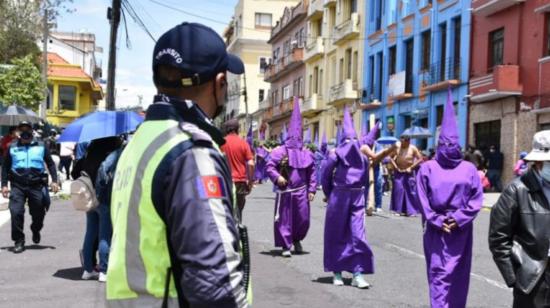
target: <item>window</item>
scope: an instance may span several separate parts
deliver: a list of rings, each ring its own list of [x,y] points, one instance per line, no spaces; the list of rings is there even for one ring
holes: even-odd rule
[[[264,100],[265,91],[264,89],[260,89],[259,92],[259,102],[265,101]]]
[[[350,48],[345,51],[345,55],[346,71],[346,79],[351,79],[352,63],[352,49]]]
[[[321,69],[319,70],[318,83],[318,94],[323,88],[323,69]]]
[[[318,93],[319,87],[319,67],[315,67],[314,69],[313,78],[313,93],[316,94]]]
[[[282,88],[283,96],[283,101],[287,101],[291,96],[291,89],[290,85],[286,85]]]
[[[489,42],[490,50],[489,69],[491,69],[495,66],[503,64],[504,39],[504,28],[501,28],[490,33],[489,36],[490,41]]]
[[[454,56],[452,64],[453,65],[453,69],[451,70],[452,74],[453,74],[452,79],[459,79],[460,69],[460,61],[461,39],[461,18],[459,17],[454,20]]]
[[[388,25],[395,23],[396,23],[397,19],[397,1],[395,1],[391,0],[393,1],[388,1],[388,13],[389,11],[388,20]]]
[[[305,89],[304,88],[304,79],[305,78],[301,77],[299,79],[299,92],[298,92],[300,96],[304,96]]]
[[[408,93],[413,93],[413,61],[414,45],[414,41],[415,40],[411,39],[405,42],[405,53],[406,51],[405,60],[406,60],[405,67],[406,72],[405,87],[405,92]]]
[[[54,95],[53,89],[53,85],[49,84],[48,85],[48,92],[46,108],[50,110],[53,109],[53,105],[52,103]]]
[[[295,42],[295,46],[291,46],[294,48],[303,48],[305,44],[305,32],[304,28],[301,28],[300,30],[295,33],[295,39],[294,37]]]
[[[423,71],[429,71],[430,67],[431,47],[431,30],[429,30],[422,33],[422,49],[421,70]]]
[[[376,0],[375,3],[376,7],[375,18],[375,31],[377,31],[381,29],[382,23],[383,5],[383,0]]]
[[[396,50],[396,46],[394,46],[389,48],[389,69],[388,71],[390,76],[396,73],[396,61],[397,61],[396,57],[397,55]]]
[[[266,70],[268,65],[268,61],[266,57],[260,57],[259,72],[262,74],[264,74]]]
[[[76,110],[76,102],[77,88],[74,86],[59,86],[59,90],[58,88],[59,94],[59,105],[60,109],[67,110]]]
[[[339,82],[343,82],[344,80],[344,58],[340,58],[339,65]]]
[[[380,52],[377,55],[377,63],[378,67],[377,80],[377,91],[376,98],[381,101],[382,100],[383,80],[383,66],[384,68],[383,61],[383,54],[384,53]]]
[[[447,47],[446,49],[447,37],[447,27],[446,23],[443,23],[443,24],[439,26],[440,36],[440,46],[439,69],[438,76],[436,76],[440,79],[437,81],[441,81],[446,80],[446,62],[445,60]]]
[[[492,121],[477,123],[474,126],[475,146],[483,152],[488,150],[491,145],[497,146],[498,148],[500,147],[501,133],[501,123],[500,119],[495,121]]]
[[[546,45],[545,56],[550,56],[550,13],[547,13],[546,16]]]
[[[359,65],[358,60],[358,51],[355,51],[353,54],[353,58],[352,75],[352,79],[355,83],[357,81],[358,69]]]
[[[336,8],[334,7],[330,7],[329,10],[329,28],[328,28],[330,33],[329,36],[331,35],[334,28],[336,25]]]
[[[255,13],[255,26],[258,27],[267,27],[271,28],[272,24],[272,14],[264,13]]]
[[[343,3],[343,14],[344,12],[343,19],[345,21],[351,19],[351,15],[356,12],[357,12],[357,0],[345,0]]]
[[[369,78],[369,85],[370,97],[368,98],[370,102],[374,97],[374,84],[375,86],[374,80],[375,78],[374,73],[375,69],[374,67],[375,65],[374,60],[374,56],[370,56],[368,62],[369,60],[369,70],[368,74]]]
[[[310,74],[309,77],[309,81],[308,85],[309,87],[309,91],[308,93],[310,97],[314,92],[313,91],[313,75]]]
[[[402,0],[401,4],[402,8],[401,17],[403,17],[407,16],[412,13],[412,0]]]

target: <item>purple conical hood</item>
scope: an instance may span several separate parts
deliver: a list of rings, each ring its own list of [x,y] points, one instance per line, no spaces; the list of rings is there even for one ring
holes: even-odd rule
[[[341,139],[352,139],[357,138],[357,135],[354,127],[353,120],[349,112],[349,110],[347,106],[346,105],[344,109],[343,120],[343,129]]]
[[[380,130],[381,123],[378,120],[375,125],[368,134],[365,135],[362,141],[362,143],[367,145],[370,147],[372,147]]]
[[[439,143],[449,143],[458,144],[459,140],[459,136],[456,118],[453,103],[452,97],[451,88],[448,88],[448,94],[446,104],[442,121],[441,129],[439,137]]]
[[[455,168],[462,162],[463,158],[460,145],[459,144],[459,136],[452,98],[451,90],[449,87],[447,100],[442,121],[441,131],[439,137],[435,160],[444,168],[449,169]]]
[[[285,144],[288,148],[298,148],[298,149],[302,148],[303,144],[302,133],[303,135],[302,126],[302,119],[300,111],[299,102],[299,98],[295,96],[294,100],[294,104],[292,113],[290,121],[288,135]]]

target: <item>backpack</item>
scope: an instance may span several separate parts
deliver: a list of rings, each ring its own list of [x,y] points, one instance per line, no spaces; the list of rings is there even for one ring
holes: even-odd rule
[[[82,171],[80,177],[79,177],[71,183],[70,191],[71,195],[71,201],[75,210],[89,212],[87,211],[93,210],[98,207],[99,203],[94,186],[90,177],[86,172]]]

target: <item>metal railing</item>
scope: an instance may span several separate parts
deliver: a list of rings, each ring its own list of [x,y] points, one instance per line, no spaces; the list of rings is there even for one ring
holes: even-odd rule
[[[436,84],[444,81],[451,80],[460,80],[461,70],[461,58],[448,58],[444,61],[438,62],[431,65],[429,70],[421,72],[423,82],[425,86]]]

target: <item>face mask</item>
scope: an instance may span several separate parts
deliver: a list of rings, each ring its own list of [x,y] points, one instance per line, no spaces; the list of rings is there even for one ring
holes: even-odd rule
[[[27,131],[23,131],[22,133],[21,131],[20,137],[23,139],[27,140],[31,139],[33,135],[32,134],[31,132]]]
[[[541,177],[547,182],[550,182],[550,162],[545,162],[543,163],[543,167],[540,171],[540,173]]]

